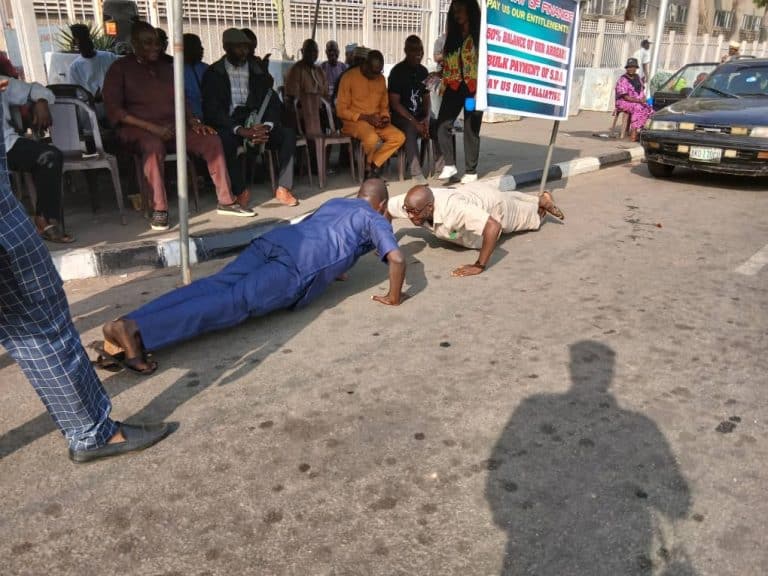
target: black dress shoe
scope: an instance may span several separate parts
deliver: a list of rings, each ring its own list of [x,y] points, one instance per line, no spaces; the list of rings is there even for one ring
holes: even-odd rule
[[[120,423],[119,428],[126,440],[122,442],[107,444],[97,448],[86,450],[69,450],[69,457],[73,462],[82,463],[98,459],[116,456],[134,451],[142,450],[151,446],[163,439],[170,431],[168,424],[163,423],[138,426]]]

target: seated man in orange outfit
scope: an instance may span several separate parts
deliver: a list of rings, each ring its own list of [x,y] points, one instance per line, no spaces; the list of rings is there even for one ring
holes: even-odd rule
[[[175,122],[173,69],[171,64],[162,59],[156,30],[149,23],[137,22],[132,26],[131,41],[135,53],[115,62],[107,73],[102,91],[107,115],[111,124],[117,128],[119,141],[141,156],[143,176],[153,193],[153,211],[151,225],[153,230],[165,230],[169,228],[168,207],[164,179],[164,162],[166,154],[173,151],[175,144]],[[226,162],[220,139],[212,128],[203,125],[200,120],[189,116],[189,131],[187,135],[188,153],[202,157],[206,162],[218,196],[218,213],[231,216],[252,217],[256,214],[239,203],[232,193]]]
[[[358,67],[348,70],[340,79],[337,102],[337,115],[343,122],[342,132],[361,141],[367,160],[366,178],[372,177],[379,178],[382,165],[405,143],[405,136],[402,131],[391,125],[389,102],[386,83],[382,73],[384,61],[381,51],[372,50],[368,55],[365,61]]]

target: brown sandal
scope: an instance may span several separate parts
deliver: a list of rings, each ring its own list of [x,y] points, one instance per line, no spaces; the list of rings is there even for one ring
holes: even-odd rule
[[[561,209],[554,204],[554,200],[552,194],[546,191],[541,194],[542,196],[546,194],[548,196],[552,203],[550,207],[539,207],[539,215],[543,217],[547,213],[562,221],[565,219],[564,214]]]
[[[143,357],[126,358],[123,350],[110,342],[105,340],[104,342],[93,342],[88,346],[98,353],[97,359],[94,364],[103,369],[113,372],[119,371],[123,369],[127,369],[136,374],[144,376],[152,375],[158,369],[158,363],[154,361],[149,360],[149,354],[144,354]],[[142,361],[148,365],[144,368],[140,368],[136,365]]]
[[[68,244],[75,242],[74,238],[64,233],[61,229],[58,224],[49,224],[38,234],[45,240],[53,243]]]

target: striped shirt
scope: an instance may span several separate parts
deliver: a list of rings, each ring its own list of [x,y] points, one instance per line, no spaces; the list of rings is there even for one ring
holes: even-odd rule
[[[245,105],[248,99],[249,93],[249,66],[247,62],[240,66],[235,66],[227,59],[225,59],[225,67],[230,81],[232,98],[229,113],[232,114],[237,107]]]

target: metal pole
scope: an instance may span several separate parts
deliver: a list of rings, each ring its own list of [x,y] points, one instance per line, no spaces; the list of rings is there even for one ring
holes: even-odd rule
[[[174,82],[175,119],[177,171],[181,264],[183,284],[191,284],[191,279],[189,256],[188,193],[187,166],[186,127],[187,126],[184,81],[183,21],[182,0],[173,0],[172,6],[173,30]]]
[[[661,0],[657,21],[653,46],[652,49],[652,55],[650,67],[650,79],[652,79],[657,72],[661,41],[662,41],[668,7],[668,0]]]
[[[550,141],[547,151],[543,173],[540,184],[539,195],[544,192],[546,185],[548,176],[548,172],[550,168],[553,151],[559,128],[560,120],[553,121],[554,122],[551,134]]]
[[[319,14],[320,0],[316,0],[315,11],[312,29],[312,32],[311,36],[312,40],[315,40],[316,35],[316,31],[318,20]]]

